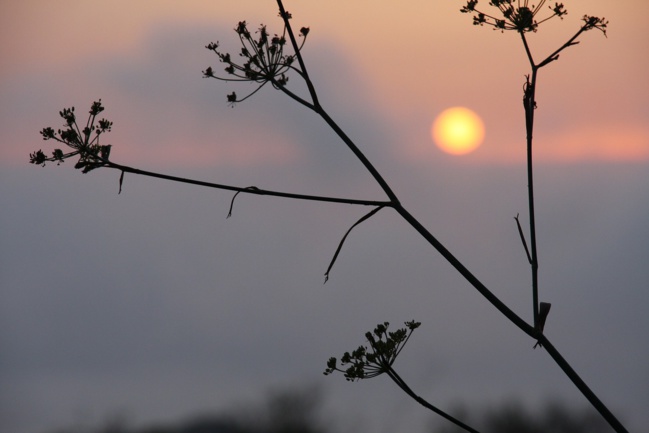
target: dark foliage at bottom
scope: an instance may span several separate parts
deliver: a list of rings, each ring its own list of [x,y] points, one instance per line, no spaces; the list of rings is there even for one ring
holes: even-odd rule
[[[496,408],[483,410],[481,414],[468,410],[458,410],[458,412],[464,412],[461,417],[479,428],[482,433],[609,433],[611,428],[602,417],[592,409],[576,410],[555,402],[546,405],[542,410],[532,411],[517,403],[508,403]],[[457,433],[464,432],[463,429],[445,425],[438,427],[432,427],[428,433]]]
[[[322,393],[317,389],[309,388],[304,390],[291,390],[272,393],[262,405],[244,404],[235,410],[218,414],[195,417],[180,422],[164,424],[154,424],[138,428],[129,427],[125,421],[116,419],[95,427],[75,427],[51,430],[47,433],[337,433],[353,431],[357,433],[369,432],[371,427],[356,426],[351,430],[345,427],[345,421],[336,419],[335,414],[324,414],[322,410],[323,405]],[[508,403],[495,407],[479,410],[459,407],[453,410],[461,417],[471,423],[482,433],[607,433],[611,430],[606,421],[590,408],[578,410],[556,402],[551,402],[542,408],[531,410],[517,403]],[[461,428],[444,423],[436,418],[431,418],[433,423],[426,433],[454,433],[465,432]],[[322,423],[324,419],[333,420]],[[418,433],[410,430],[409,433]]]

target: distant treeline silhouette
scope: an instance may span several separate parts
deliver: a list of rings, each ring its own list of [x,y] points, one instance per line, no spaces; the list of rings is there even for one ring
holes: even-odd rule
[[[462,415],[463,419],[469,421],[483,433],[602,433],[610,431],[610,426],[591,408],[578,410],[557,402],[549,402],[537,411],[530,410],[518,403],[511,402],[502,404],[496,408],[486,409],[477,412],[464,410]],[[457,433],[465,431],[457,427],[439,423],[441,427],[433,428],[428,433]]]
[[[249,404],[242,405],[242,409],[210,415],[197,416],[180,422],[153,424],[139,428],[129,427],[127,422],[118,418],[108,421],[103,425],[92,427],[73,427],[51,430],[45,433],[348,433],[352,431],[360,433],[364,430],[357,425],[352,429],[345,427],[343,422],[323,422],[324,419],[335,420],[335,414],[322,414],[322,393],[317,389],[309,389],[283,391],[270,394],[264,403],[256,406]],[[538,410],[531,410],[515,402],[505,403],[495,407],[480,410],[461,408],[455,410],[460,416],[469,421],[483,433],[602,433],[610,431],[608,424],[591,408],[577,410],[557,401],[546,404]],[[430,427],[422,433],[460,433],[462,429],[432,418]],[[409,429],[407,433],[416,433]]]

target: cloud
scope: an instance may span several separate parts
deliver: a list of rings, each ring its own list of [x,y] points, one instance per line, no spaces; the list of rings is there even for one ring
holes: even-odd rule
[[[605,122],[594,124],[582,125],[559,132],[539,136],[540,144],[537,148],[537,154],[542,161],[576,162],[581,161],[639,162],[649,160],[649,129],[646,125],[638,124],[610,123]]]
[[[28,152],[42,148],[47,152],[55,145],[41,141],[37,133],[39,128],[50,125],[56,128],[60,121],[56,112],[65,106],[75,105],[81,122],[91,101],[101,98],[106,108],[104,116],[114,122],[113,131],[105,136],[106,143],[114,144],[111,155],[116,162],[149,170],[209,167],[230,172],[243,169],[260,168],[311,177],[310,185],[320,184],[332,171],[336,171],[341,191],[376,189],[366,171],[323,120],[269,86],[250,100],[231,108],[227,105],[225,95],[233,90],[243,94],[254,89],[252,85],[218,81],[201,78],[201,71],[209,65],[221,66],[217,58],[203,46],[211,40],[236,36],[230,27],[201,26],[162,22],[150,28],[128,51],[101,53],[54,67],[53,73],[58,79],[57,86],[48,86],[36,73],[15,78],[16,84],[7,89],[5,106],[18,105],[22,108],[7,118],[3,151],[5,163],[24,164]],[[334,117],[371,159],[383,155],[395,135],[386,113],[372,107],[372,98],[351,61],[337,47],[324,43],[307,44],[309,63],[321,99]],[[289,83],[292,89],[306,96],[304,84],[294,75]],[[331,64],[347,72],[344,79],[329,73]],[[263,177],[248,176],[248,181],[257,184]],[[27,97],[37,91],[40,98]],[[47,119],[38,124],[31,119]],[[349,100],[345,95],[356,95]]]

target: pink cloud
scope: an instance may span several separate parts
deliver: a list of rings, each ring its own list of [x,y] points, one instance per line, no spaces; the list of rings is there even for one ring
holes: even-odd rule
[[[303,156],[300,146],[285,138],[277,136],[270,137],[259,132],[252,131],[243,136],[239,135],[231,140],[222,136],[210,143],[204,140],[195,142],[189,141],[180,137],[170,137],[163,143],[157,143],[153,152],[151,146],[116,146],[113,158],[116,162],[141,168],[166,167],[192,167],[196,168],[225,166],[237,168],[242,167],[248,168],[291,165],[301,160]]]
[[[545,137],[540,137],[536,152],[540,160],[547,161],[569,162],[580,161],[605,161],[628,162],[649,161],[649,127],[637,124],[595,124],[581,126]]]

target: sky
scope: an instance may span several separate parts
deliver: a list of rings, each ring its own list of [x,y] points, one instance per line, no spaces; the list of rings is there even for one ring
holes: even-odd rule
[[[0,431],[37,433],[72,424],[94,425],[120,413],[136,424],[174,420],[256,401],[277,387],[317,386],[327,393],[326,409],[342,428],[382,432],[423,430],[431,418],[384,377],[350,384],[341,376],[323,377],[326,360],[364,344],[364,333],[380,322],[423,322],[394,366],[415,391],[446,410],[461,404],[483,407],[514,399],[534,408],[551,398],[582,408],[587,402],[542,349],[505,319],[395,213],[386,208],[351,232],[326,285],[323,275],[342,235],[368,210],[351,206],[239,195],[227,220],[232,193],[127,174],[119,195],[119,173],[104,168],[85,175],[73,169],[73,161],[41,168],[28,164],[29,152],[54,149],[38,133],[44,126],[60,127],[59,109],[75,106],[80,116],[100,97],[114,128],[105,138],[112,145],[111,160],[133,167],[231,185],[374,200],[386,198],[371,177],[319,117],[270,87],[231,109],[226,94],[244,94],[255,87],[201,78],[202,69],[222,66],[205,45],[218,40],[224,49],[239,52],[234,27],[240,20],[282,31],[273,0],[24,1],[0,1],[0,322]],[[296,27],[311,27],[303,55],[324,107],[382,173],[404,205],[480,279],[522,318],[531,320],[530,271],[513,217],[528,222],[522,90],[529,66],[518,35],[472,26],[470,16],[458,13],[463,1],[387,3],[366,0],[317,2],[285,0]],[[553,304],[544,332],[591,388],[632,431],[645,431],[649,421],[649,266],[649,107],[647,2],[567,1],[568,16],[545,23],[529,40],[536,59],[542,59],[575,33],[584,14],[607,17],[608,35],[590,31],[539,74],[535,137],[535,176],[541,300]],[[452,106],[467,106],[483,118],[487,134],[483,145],[467,156],[447,155],[434,146],[429,130],[436,115]],[[291,76],[288,87],[304,94],[298,77]]]

